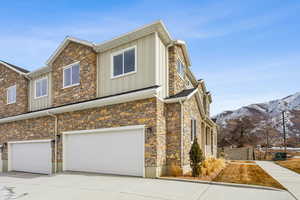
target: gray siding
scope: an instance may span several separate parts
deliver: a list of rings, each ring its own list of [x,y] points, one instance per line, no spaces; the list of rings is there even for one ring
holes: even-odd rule
[[[47,73],[31,79],[29,85],[29,110],[31,111],[43,109],[51,106],[51,96],[52,78],[51,73]],[[35,99],[35,81],[46,76],[48,79],[48,94],[47,96]]]
[[[98,84],[97,95],[100,96],[105,96],[127,91],[148,87],[156,84],[155,69],[156,65],[155,58],[155,54],[156,38],[155,34],[149,35],[129,43],[98,54],[97,79]],[[135,73],[117,78],[111,78],[111,54],[126,48],[132,47],[133,46],[137,46],[137,72]]]

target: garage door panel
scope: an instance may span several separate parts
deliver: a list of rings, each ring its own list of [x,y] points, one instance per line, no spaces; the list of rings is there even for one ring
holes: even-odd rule
[[[51,143],[49,142],[31,142],[29,143],[14,143],[10,144],[11,146],[10,150],[11,168],[10,170],[15,171],[30,172],[35,173],[50,174],[52,170],[51,158],[52,156],[51,147]]]
[[[64,160],[65,170],[104,173],[115,174],[139,176],[143,176],[144,154],[143,146],[144,142],[143,130],[140,129],[136,130],[131,130],[112,132],[112,131],[96,133],[71,134],[65,136],[64,146],[65,150],[65,155]]]

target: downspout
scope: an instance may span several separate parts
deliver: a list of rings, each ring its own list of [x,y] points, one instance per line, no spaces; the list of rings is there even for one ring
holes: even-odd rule
[[[179,101],[179,102],[181,106],[181,138],[180,136],[181,140],[181,165],[183,168],[184,164],[184,145],[183,141],[184,131],[184,107],[182,100]]]
[[[55,125],[54,134],[55,137],[54,142],[55,143],[54,146],[55,150],[54,151],[54,173],[57,173],[57,148],[58,150],[57,145],[58,147],[57,141],[58,125],[58,117],[56,115],[52,114],[48,111],[47,110],[47,114],[50,116],[54,117],[55,121]]]

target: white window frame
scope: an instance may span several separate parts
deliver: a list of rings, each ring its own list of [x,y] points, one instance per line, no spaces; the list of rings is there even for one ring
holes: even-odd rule
[[[17,90],[16,85],[14,85],[9,87],[8,87],[6,92],[7,96],[7,105],[16,103],[17,95]],[[13,102],[9,102],[9,90],[13,88],[15,88],[15,100]]]
[[[113,53],[111,55],[111,79],[113,79],[129,75],[136,73],[137,73],[137,46],[135,45],[130,47],[129,47]],[[135,62],[134,71],[129,72],[125,73],[124,72],[124,52],[126,51],[131,50],[134,49],[135,51]],[[123,74],[118,75],[114,76],[114,56],[121,55],[119,54],[123,54]]]
[[[78,62],[75,62],[66,66],[63,67],[63,89],[72,87],[80,85],[80,79],[81,81],[80,76],[80,70],[81,72],[80,67],[80,61],[76,61]],[[79,83],[77,83],[65,86],[65,70],[73,67],[75,64],[79,64]],[[71,78],[71,84],[72,82],[72,68],[71,71],[71,75],[70,80]]]
[[[176,70],[179,75],[180,78],[184,81],[185,81],[184,78],[186,72],[185,69],[186,66],[182,59],[178,56],[176,62]],[[184,73],[184,76],[182,76],[182,73],[181,75],[179,71],[178,73],[178,59],[184,67],[183,69]]]
[[[45,77],[35,80],[34,85],[34,95],[35,93],[34,98],[37,99],[44,97],[47,97],[48,95],[48,90],[49,86],[48,77]],[[47,87],[46,94],[41,96],[37,97],[37,90],[36,92],[37,86],[37,82],[45,80],[46,78],[47,82]]]
[[[191,143],[193,143],[193,142],[197,136],[197,120],[195,118],[191,118]],[[196,125],[196,129],[195,127]]]

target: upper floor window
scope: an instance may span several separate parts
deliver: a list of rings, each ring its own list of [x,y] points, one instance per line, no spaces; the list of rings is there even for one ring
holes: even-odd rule
[[[187,80],[186,83],[187,88],[190,88],[188,89],[193,88],[193,86],[190,80]]]
[[[197,128],[196,125],[196,121],[197,120],[193,119],[191,121],[191,141],[193,141],[197,136],[197,130],[196,132]]]
[[[131,47],[112,54],[112,78],[118,77],[124,75],[136,72],[136,47]]]
[[[12,86],[8,88],[7,89],[7,104],[11,104],[16,103],[16,85]]]
[[[183,63],[179,58],[177,61],[177,71],[182,78],[184,78],[185,72],[185,67]]]
[[[80,83],[80,66],[79,62],[77,62],[65,67],[64,66],[63,75],[63,86],[64,88],[73,86],[81,84]]]
[[[43,97],[48,95],[48,78],[42,78],[35,81],[35,98],[38,98]]]

